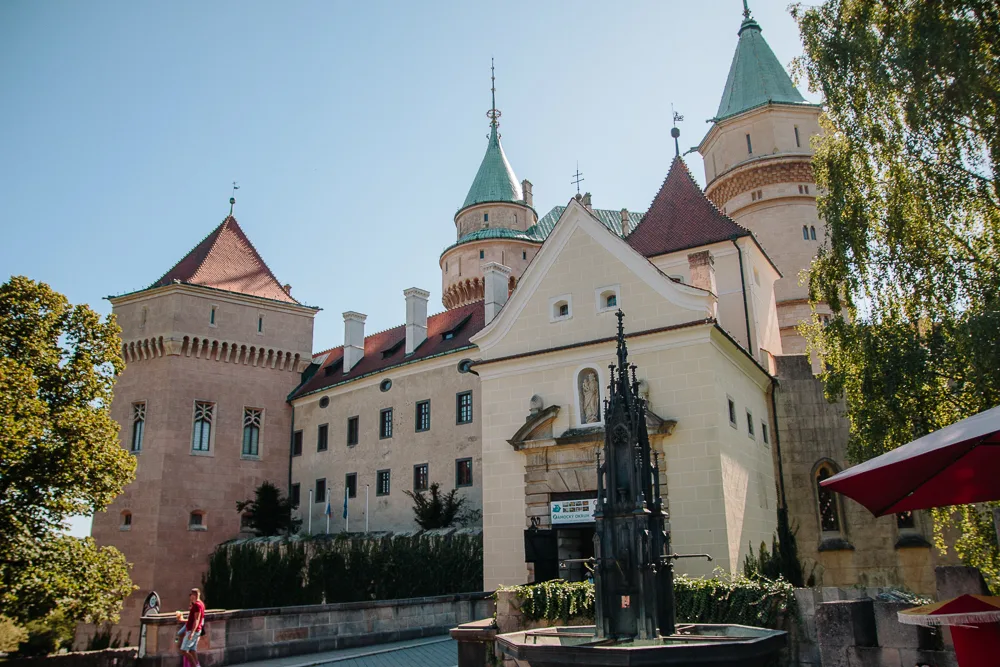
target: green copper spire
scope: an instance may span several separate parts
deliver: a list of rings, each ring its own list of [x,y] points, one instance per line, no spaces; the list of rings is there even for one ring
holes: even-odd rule
[[[495,77],[493,73],[493,64],[491,58],[491,82],[492,108],[486,113],[490,121],[490,132],[487,150],[462,208],[485,202],[517,202],[524,199],[521,186],[506,157],[501,144],[498,129],[501,112],[496,108],[495,97]]]
[[[718,121],[770,103],[799,104],[808,104],[796,88],[785,70],[761,35],[762,29],[752,16],[745,0],[743,18],[739,33],[739,41],[731,65],[724,91],[716,116],[712,120]]]

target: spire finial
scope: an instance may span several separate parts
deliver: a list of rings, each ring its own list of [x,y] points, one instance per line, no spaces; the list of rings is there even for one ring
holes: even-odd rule
[[[493,58],[491,56],[491,97],[492,105],[490,111],[487,112],[487,117],[490,118],[490,124],[493,129],[499,126],[498,119],[502,114],[496,107],[495,94],[495,71]]]
[[[235,193],[239,188],[239,187],[236,181],[233,181],[232,186],[233,184],[232,195],[229,201],[230,205],[230,209],[229,216],[232,217],[233,213],[234,206],[236,202],[235,197]]]
[[[672,102],[671,104],[673,126],[670,133],[674,140],[675,144],[675,151],[676,157],[680,157],[679,142],[680,131],[677,127],[677,122],[684,122],[684,116],[675,111]]]
[[[743,15],[745,20],[750,19],[751,15],[751,13],[749,9],[747,0],[743,0],[743,7],[744,5]]]
[[[579,170],[579,164],[577,160],[576,171],[574,175],[574,180],[570,183],[576,185],[578,198],[580,194],[580,182],[584,181],[583,174]]]

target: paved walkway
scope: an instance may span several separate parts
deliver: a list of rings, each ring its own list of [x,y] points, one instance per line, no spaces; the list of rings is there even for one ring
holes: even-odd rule
[[[333,667],[457,667],[457,643],[448,636],[442,636],[356,648],[249,663],[245,667],[316,667],[329,665]]]

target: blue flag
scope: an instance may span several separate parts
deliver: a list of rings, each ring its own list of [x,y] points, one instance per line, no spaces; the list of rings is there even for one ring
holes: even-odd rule
[[[345,492],[343,510],[343,518],[347,519],[348,515],[348,490],[349,489],[345,488]]]
[[[324,515],[327,516],[332,516],[332,509],[331,504],[329,499],[329,495],[328,494],[326,506],[324,511]]]

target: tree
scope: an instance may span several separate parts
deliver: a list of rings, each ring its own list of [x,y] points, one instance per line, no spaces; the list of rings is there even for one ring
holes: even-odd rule
[[[436,482],[429,486],[429,496],[420,491],[416,492],[404,491],[414,502],[413,509],[416,521],[421,528],[427,530],[451,527],[455,523],[466,501],[464,497],[457,497],[457,489],[453,489],[446,494],[440,494],[440,484]]]
[[[287,497],[283,497],[279,489],[269,481],[264,481],[255,491],[255,496],[254,500],[238,501],[236,505],[237,512],[246,513],[249,528],[260,536],[273,536],[292,533],[296,532],[301,524],[301,519],[293,518],[291,514],[293,507],[291,500]]]
[[[0,536],[0,612],[22,623],[47,615],[59,606],[70,621],[116,620],[123,599],[132,591],[123,556],[114,548],[97,549],[93,542],[62,536],[69,515],[103,511],[133,478],[135,460],[117,444],[118,427],[108,414],[115,380],[122,367],[120,331],[112,316],[103,320],[86,305],[71,306],[65,297],[43,284],[21,277],[13,277],[0,287]]]
[[[872,0],[829,0],[816,8],[793,7],[804,40],[805,54],[795,65],[825,97],[824,135],[815,142],[814,172],[822,193],[818,209],[827,226],[827,239],[808,275],[811,302],[828,302],[836,316],[825,328],[815,321],[803,331],[827,367],[823,375],[828,398],[845,397],[852,430],[847,455],[857,463],[1000,403],[1000,347],[996,346],[1000,309],[1000,7],[992,0],[905,0],[891,4]],[[964,562],[980,567],[994,588],[1000,587],[1000,560],[995,533],[974,507],[955,510],[968,533],[954,546]],[[935,511],[939,547],[941,531],[952,511]]]

